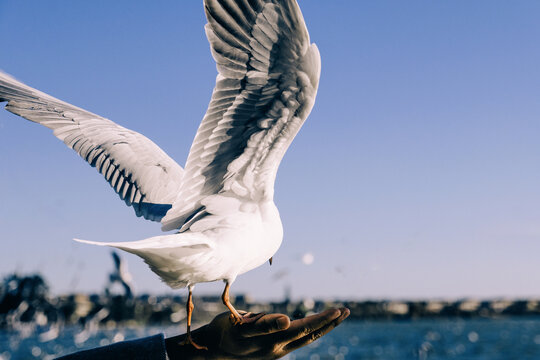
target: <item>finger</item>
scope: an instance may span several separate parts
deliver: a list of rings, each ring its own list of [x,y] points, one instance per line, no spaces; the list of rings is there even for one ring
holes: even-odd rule
[[[350,315],[350,310],[346,308],[342,308],[340,316],[324,326],[304,336],[299,339],[293,341],[287,345],[283,348],[284,354],[295,350],[301,347],[305,346],[309,344],[328,333],[341,323],[345,319]]]
[[[252,313],[250,312],[245,314],[244,313],[243,317],[246,322],[253,322],[266,315],[268,314],[264,312],[258,313]]]
[[[290,321],[288,317],[283,314],[271,314],[263,316],[257,320],[251,323],[244,324],[239,327],[239,335],[246,338],[274,333],[280,331],[287,329],[290,325]]]
[[[278,337],[278,341],[287,343],[301,338],[327,325],[341,316],[342,314],[341,309],[329,309],[321,313],[317,314],[301,319],[293,321],[287,330],[283,331],[275,335]]]

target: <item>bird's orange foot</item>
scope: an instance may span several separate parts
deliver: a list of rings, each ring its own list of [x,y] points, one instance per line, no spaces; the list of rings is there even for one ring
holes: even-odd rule
[[[182,346],[186,345],[190,345],[197,349],[198,350],[208,350],[208,348],[204,346],[199,345],[193,341],[191,335],[188,335],[184,340],[180,342],[181,347]]]
[[[244,315],[236,314],[232,312],[231,311],[229,318],[233,325],[237,325],[251,323],[256,321],[265,315],[265,313],[254,314],[248,313]]]

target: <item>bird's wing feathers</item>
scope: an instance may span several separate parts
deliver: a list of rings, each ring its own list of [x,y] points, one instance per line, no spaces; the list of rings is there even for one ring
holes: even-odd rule
[[[278,165],[286,150],[311,110],[315,99],[320,73],[320,57],[316,46],[309,43],[309,36],[300,10],[295,0],[204,0],[208,22],[206,31],[219,74],[209,107],[195,137],[186,165],[183,184],[172,208],[162,220],[163,230],[177,229],[202,210],[201,200],[207,196],[218,193],[230,192],[239,197],[256,200],[273,198],[273,186]]]
[[[153,221],[160,221],[170,207],[178,192],[184,172],[182,168],[149,139],[138,133],[120,126],[111,121],[59,100],[25,85],[0,71],[0,102],[7,101],[6,109],[11,112],[31,121],[41,124],[53,130],[55,135],[101,173],[123,200],[134,208],[137,215]]]

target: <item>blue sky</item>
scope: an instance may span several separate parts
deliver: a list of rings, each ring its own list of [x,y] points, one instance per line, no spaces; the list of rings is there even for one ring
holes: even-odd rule
[[[540,45],[539,1],[305,1],[300,2],[312,39],[319,47],[322,58],[321,82],[315,108],[286,155],[278,173],[275,199],[283,220],[285,235],[272,267],[265,265],[238,278],[232,289],[261,298],[280,298],[288,285],[295,297],[355,298],[494,297],[540,296],[540,141]],[[151,6],[146,2],[110,1],[81,2],[0,0],[0,68],[34,87],[147,135],[183,166],[190,144],[209,101],[216,73],[203,30],[205,21],[201,1],[163,1]],[[3,111],[0,115],[0,273],[42,271],[56,293],[100,290],[112,265],[108,249],[73,243],[72,237],[101,241],[124,241],[140,239],[158,234],[160,225],[139,219],[117,197],[100,175],[45,129]],[[138,257],[125,254],[139,292],[170,292]],[[220,293],[223,284],[198,284],[197,293]],[[307,252],[314,254],[314,264],[304,266],[300,257]]]

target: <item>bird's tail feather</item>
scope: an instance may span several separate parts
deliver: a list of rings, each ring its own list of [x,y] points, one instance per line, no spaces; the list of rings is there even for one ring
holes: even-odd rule
[[[77,239],[73,239],[79,242],[93,245],[114,247],[131,253],[141,257],[160,278],[172,288],[178,288],[185,287],[189,282],[188,276],[191,272],[189,263],[193,260],[193,256],[198,257],[209,251],[213,248],[213,244],[207,239],[196,236],[186,236],[189,234],[184,233],[182,234],[164,235],[137,241],[129,242],[99,242]]]
[[[128,251],[128,249],[133,250],[148,251],[151,249],[180,248],[189,248],[193,249],[202,248],[214,248],[213,244],[209,239],[185,233],[181,234],[176,234],[157,236],[141,240],[128,242],[100,242],[78,239],[72,239],[78,242],[94,245],[113,247]]]

